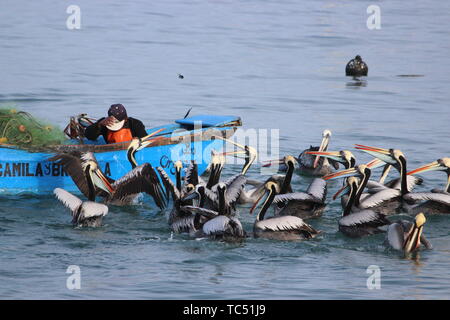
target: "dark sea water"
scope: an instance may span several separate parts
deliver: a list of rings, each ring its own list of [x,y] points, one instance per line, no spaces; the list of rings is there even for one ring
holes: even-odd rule
[[[86,112],[95,117],[103,116],[111,103],[124,103],[130,115],[140,118],[149,128],[181,118],[190,106],[193,114],[234,114],[242,117],[245,129],[279,129],[281,154],[297,154],[311,144],[318,145],[324,128],[332,130],[331,150],[352,149],[355,143],[400,149],[407,155],[410,169],[450,154],[449,143],[450,2],[446,1],[159,1],[3,1],[0,5],[0,104],[24,110],[64,127],[71,115]],[[450,222],[448,215],[428,217],[425,232],[435,248],[408,259],[384,248],[382,235],[356,240],[346,238],[337,231],[337,221],[341,213],[340,204],[331,200],[323,216],[310,223],[325,233],[312,241],[288,242],[249,239],[240,245],[193,239],[183,235],[171,235],[164,215],[148,201],[134,207],[111,207],[103,227],[95,229],[72,228],[68,212],[52,196],[0,196],[0,298],[70,299],[335,299],[448,299],[450,295]],[[369,77],[360,82],[344,76],[345,63],[359,53],[369,66]],[[81,30],[68,30],[66,9],[71,3],[81,7]],[[67,267],[75,264],[81,269],[81,290],[70,290],[66,288]],[[369,30],[366,25],[368,5],[379,5],[381,10],[381,30]],[[381,290],[368,290],[366,268],[376,264],[381,270]],[[445,174],[436,172],[424,174],[425,182],[418,190],[427,190],[445,185]],[[254,217],[243,207],[240,215],[246,229],[251,230]],[[295,176],[294,189],[305,190],[310,178]],[[251,169],[249,177],[261,179],[259,162]],[[241,166],[228,165],[223,174],[230,175],[239,171]],[[368,161],[370,156],[354,151],[360,162]],[[341,184],[334,182],[329,185],[329,194],[333,194]]]

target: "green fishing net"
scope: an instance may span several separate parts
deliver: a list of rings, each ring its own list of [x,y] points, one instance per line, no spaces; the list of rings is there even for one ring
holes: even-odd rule
[[[36,119],[28,113],[9,108],[0,108],[0,144],[15,145],[25,147],[41,147],[51,145],[59,144],[63,143],[66,139],[62,130],[56,126],[44,122]]]

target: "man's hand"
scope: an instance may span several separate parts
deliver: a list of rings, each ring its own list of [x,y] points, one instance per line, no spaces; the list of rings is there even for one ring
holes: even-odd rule
[[[106,118],[99,122],[99,126],[108,126],[113,124],[117,121],[115,117],[114,116],[110,116]]]

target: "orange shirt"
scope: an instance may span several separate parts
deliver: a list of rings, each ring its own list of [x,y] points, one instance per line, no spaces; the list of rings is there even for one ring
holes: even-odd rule
[[[123,128],[117,131],[112,131],[108,130],[107,135],[107,142],[108,144],[115,143],[130,141],[131,141],[133,137],[132,134],[131,130],[128,128]]]

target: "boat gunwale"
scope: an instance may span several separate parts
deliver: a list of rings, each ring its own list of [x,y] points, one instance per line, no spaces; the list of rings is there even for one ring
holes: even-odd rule
[[[24,151],[30,153],[44,153],[67,152],[77,151],[82,152],[88,152],[101,153],[126,150],[131,142],[127,141],[119,143],[95,145],[96,144],[71,144],[63,145],[65,144],[42,147],[29,148],[6,144],[0,144],[0,148],[11,149],[19,151]],[[151,148],[161,146],[174,145],[182,143],[190,143],[198,141],[211,141],[214,136],[218,136],[218,132],[222,138],[228,138],[234,135],[237,129],[237,126],[225,126],[221,127],[212,127],[204,128],[198,132],[192,132],[195,130],[186,130],[187,134],[176,136],[171,136],[167,137],[155,136],[157,139],[150,145],[144,148]]]

